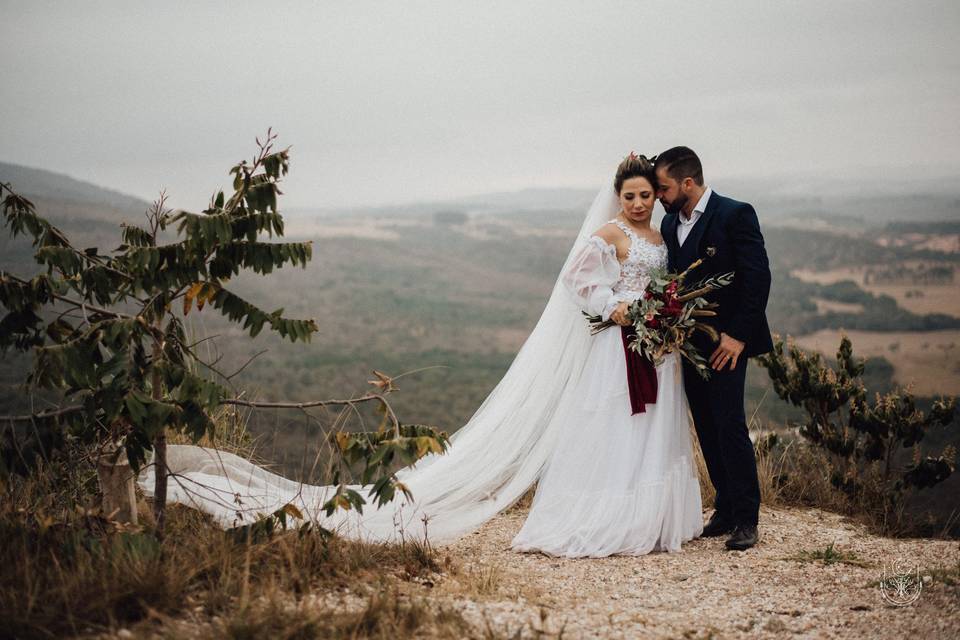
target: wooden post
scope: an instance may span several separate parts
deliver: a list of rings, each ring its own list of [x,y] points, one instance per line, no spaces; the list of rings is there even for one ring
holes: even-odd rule
[[[112,443],[105,446],[99,457],[97,466],[99,483],[102,495],[102,509],[105,516],[118,522],[137,525],[138,519],[134,481],[134,476],[125,452]]]

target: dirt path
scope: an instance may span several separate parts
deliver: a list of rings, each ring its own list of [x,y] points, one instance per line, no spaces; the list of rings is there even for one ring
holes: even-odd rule
[[[956,541],[896,540],[875,537],[837,515],[816,510],[775,509],[764,507],[761,514],[761,542],[747,552],[726,552],[722,538],[699,539],[685,545],[681,553],[598,559],[563,559],[510,552],[507,547],[527,514],[523,511],[508,512],[446,550],[463,568],[458,574],[439,577],[434,586],[411,587],[410,593],[455,608],[480,629],[489,628],[498,636],[537,637],[538,632],[570,638],[645,637],[660,638],[731,638],[830,637],[895,638],[918,637],[928,640],[960,637],[960,546]],[[884,602],[877,584],[882,568],[900,556],[928,578],[915,604],[898,608]],[[847,562],[787,559],[806,552],[824,552],[832,542]]]

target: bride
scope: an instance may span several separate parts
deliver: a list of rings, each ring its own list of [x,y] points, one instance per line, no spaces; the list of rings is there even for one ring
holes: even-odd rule
[[[369,504],[362,514],[340,510],[327,518],[320,507],[336,488],[304,485],[282,478],[232,454],[195,446],[170,444],[167,455],[172,476],[167,498],[208,512],[225,528],[249,523],[257,513],[271,513],[291,502],[309,518],[350,538],[389,542],[426,535],[434,545],[452,542],[516,502],[536,482],[538,487],[528,516],[511,549],[571,557],[645,554],[655,550],[673,551],[702,532],[701,497],[693,457],[679,355],[671,352],[656,369],[657,389],[654,402],[632,411],[622,331],[610,328],[592,337],[581,310],[626,325],[626,305],[642,294],[651,269],[665,267],[667,250],[651,223],[657,181],[651,161],[631,153],[619,166],[612,182],[602,188],[589,209],[542,316],[506,373],[466,425],[453,434],[446,454],[432,454],[396,474],[412,493],[412,502],[401,493],[381,508]],[[153,492],[153,467],[146,466],[138,482],[148,496]]]

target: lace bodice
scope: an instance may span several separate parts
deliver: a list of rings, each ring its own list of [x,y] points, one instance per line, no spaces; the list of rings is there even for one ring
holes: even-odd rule
[[[656,245],[639,236],[628,226],[619,219],[613,219],[607,224],[615,224],[627,235],[631,242],[627,257],[621,265],[620,279],[612,286],[613,293],[617,294],[624,300],[633,299],[641,295],[649,281],[649,272],[653,269],[665,269],[667,264],[667,250],[665,244]]]
[[[665,245],[656,245],[639,236],[622,221],[612,219],[609,224],[617,224],[629,238],[631,243],[626,259],[622,263],[618,260],[616,247],[595,234],[590,236],[586,244],[574,255],[561,280],[576,304],[590,315],[601,315],[605,320],[621,301],[632,301],[641,296],[649,280],[650,270],[666,268],[667,262],[667,250]]]

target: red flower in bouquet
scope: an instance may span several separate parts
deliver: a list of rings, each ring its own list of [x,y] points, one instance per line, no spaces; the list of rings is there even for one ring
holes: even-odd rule
[[[676,294],[676,287],[673,291],[667,290],[666,295],[666,301],[664,306],[661,310],[661,315],[672,316],[679,316],[683,311],[684,307],[684,303],[680,301],[678,296]],[[675,280],[672,284],[676,284]]]
[[[636,331],[636,336],[629,346],[656,364],[660,363],[666,353],[677,351],[693,363],[702,377],[709,378],[710,372],[705,359],[691,343],[690,338],[695,331],[699,330],[709,334],[715,343],[720,339],[714,328],[700,321],[699,318],[715,316],[718,304],[709,302],[702,296],[731,283],[734,276],[732,272],[706,279],[690,287],[685,285],[685,277],[703,261],[697,260],[684,272],[678,275],[659,272],[653,273],[643,295],[630,305],[627,314]],[[616,324],[611,320],[603,321],[601,317],[587,315],[592,335]]]

